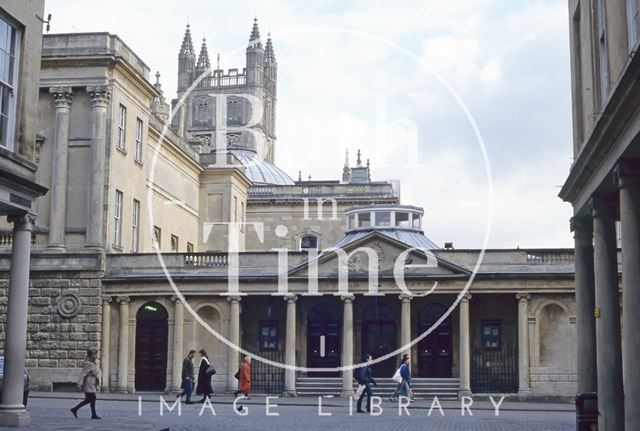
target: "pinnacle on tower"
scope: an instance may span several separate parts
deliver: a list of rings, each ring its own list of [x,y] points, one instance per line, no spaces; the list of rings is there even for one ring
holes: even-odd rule
[[[204,71],[210,68],[210,61],[207,47],[206,42],[206,38],[203,38],[202,44],[201,48],[196,67],[200,70]]]
[[[345,152],[345,159],[343,169],[342,178],[342,182],[345,183],[349,183],[351,179],[351,170],[349,164],[349,156],[348,149],[346,149]]]
[[[271,38],[271,34],[269,32],[265,48],[265,61],[275,63],[276,61],[275,55]]]
[[[361,157],[361,153],[360,149],[358,149],[357,154],[357,167],[362,167]]]
[[[262,44],[261,43],[257,17],[255,17],[253,25],[252,30],[249,41],[249,46],[252,47],[262,48]]]
[[[185,34],[183,38],[182,44],[181,46],[180,55],[195,54],[195,53],[191,36],[190,27],[189,23],[188,25],[187,23]]]

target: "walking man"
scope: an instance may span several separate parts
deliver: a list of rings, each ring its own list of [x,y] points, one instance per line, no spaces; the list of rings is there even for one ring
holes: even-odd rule
[[[101,419],[96,412],[96,394],[99,383],[99,371],[97,367],[96,362],[98,352],[98,348],[91,348],[87,350],[87,355],[82,365],[82,371],[77,385],[77,389],[85,393],[85,399],[76,406],[70,410],[77,419],[77,413],[79,409],[88,404],[90,404],[92,414],[91,419]]]
[[[191,397],[193,389],[194,381],[194,368],[192,360],[194,358],[196,351],[191,349],[188,354],[183,361],[181,379],[182,377],[182,381],[181,388],[183,389],[181,393],[176,398],[181,398],[186,394],[186,404],[193,404]]]
[[[366,412],[370,412],[371,408],[371,398],[373,394],[371,387],[372,385],[377,387],[377,383],[373,377],[372,372],[370,365],[373,359],[370,354],[365,354],[363,362],[366,362],[366,365],[361,368],[358,377],[358,384],[366,386],[364,392],[358,400],[357,405],[357,413],[365,413],[362,409],[362,401],[365,395],[367,396]]]

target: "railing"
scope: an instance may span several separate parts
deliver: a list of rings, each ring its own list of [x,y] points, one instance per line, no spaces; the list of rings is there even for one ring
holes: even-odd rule
[[[500,351],[485,351],[478,349],[472,350],[471,377],[471,388],[473,393],[516,393],[518,389],[517,355],[515,349],[504,349]]]
[[[214,267],[224,267],[228,266],[228,253],[213,253],[205,252],[203,253],[186,253],[184,256],[184,262],[185,266],[190,267],[201,267],[205,268]]]
[[[284,369],[278,366],[271,365],[258,360],[252,362],[251,368],[252,391],[256,393],[265,394],[281,394],[284,389]],[[271,361],[279,363],[284,363],[284,354],[280,351],[272,352],[258,352],[259,356]]]
[[[204,78],[200,81],[199,86],[202,87],[218,87],[237,86],[246,84],[246,72],[238,73],[238,69],[230,69],[228,74],[224,74],[224,70],[214,70],[212,75]]]
[[[0,230],[0,247],[11,247],[13,243],[13,231],[11,230]],[[31,241],[31,245],[35,244],[36,240],[36,233],[32,231]]]
[[[572,251],[531,251],[527,253],[527,264],[572,264],[574,261],[574,255]]]

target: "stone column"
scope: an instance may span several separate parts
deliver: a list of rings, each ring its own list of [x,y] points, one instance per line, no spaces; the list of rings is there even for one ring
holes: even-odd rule
[[[640,368],[637,363],[640,353],[640,205],[640,159],[622,160],[615,171],[620,191],[620,212],[622,247],[622,301],[623,307],[622,326],[623,330],[622,339],[624,347],[623,367],[624,389],[624,410],[626,430],[631,430],[637,427],[640,422]]]
[[[471,369],[470,336],[469,303],[471,298],[471,294],[465,294],[460,301],[459,314],[459,335],[460,347],[459,356],[460,396],[471,395],[470,371]]]
[[[65,245],[66,221],[66,202],[67,186],[69,130],[70,112],[72,101],[72,92],[71,87],[53,87],[49,89],[53,97],[55,108],[55,125],[53,138],[51,183],[50,198],[50,215],[49,226],[48,247],[64,251]]]
[[[118,348],[118,369],[117,392],[127,393],[129,353],[129,308],[130,298],[127,296],[116,297],[119,303],[120,313]]]
[[[110,350],[110,323],[111,308],[110,304],[112,301],[112,297],[102,297],[102,323],[101,346],[100,350],[101,354],[100,368],[102,373],[101,378],[101,385],[103,392],[109,392],[110,379],[109,378],[109,370],[110,366],[109,362]]]
[[[104,189],[105,173],[107,117],[107,108],[109,104],[111,94],[108,86],[86,87],[91,99],[92,107],[91,164],[89,200],[85,246],[92,248],[103,249],[105,244],[104,226],[105,222],[104,213]]]
[[[577,334],[577,363],[578,393],[589,392],[597,392],[596,330],[596,321],[594,316],[595,302],[593,233],[593,222],[591,218],[583,217],[572,217],[571,222],[571,229],[574,233],[575,251],[574,257],[575,265],[575,290]]]
[[[599,316],[596,320],[597,352],[597,374],[599,421],[599,429],[624,431],[621,338],[620,309],[616,237],[615,224],[615,202],[605,197],[593,197],[590,202],[593,216],[594,248],[594,269],[596,292],[596,312]]]
[[[237,349],[240,345],[240,296],[228,296],[227,299],[230,304],[230,316],[229,339],[230,343],[235,347],[228,347],[227,389],[234,392],[237,388],[237,381],[234,376],[239,368],[239,354]]]
[[[2,400],[0,407],[0,426],[28,426],[31,422],[30,417],[22,403],[23,398],[24,373],[26,350],[27,325],[29,286],[29,278],[31,235],[34,221],[34,217],[30,215],[20,215],[18,216],[9,216],[8,221],[13,223],[13,240],[11,256],[10,275],[5,329],[4,352],[5,356]]]
[[[400,342],[401,346],[407,346],[411,341],[411,303],[412,295],[403,295],[398,296],[401,302],[401,327]],[[411,348],[408,348],[402,352],[406,354],[411,354]]]
[[[297,296],[293,295],[289,295],[283,298],[287,302],[286,317],[286,335],[285,358],[286,365],[291,366],[296,366],[296,304]],[[287,369],[285,371],[284,393],[288,396],[297,396],[296,387],[296,373],[295,369]]]
[[[184,305],[177,296],[173,296],[172,299],[174,303],[174,324],[173,349],[172,384],[172,390],[180,392],[181,391],[182,375],[182,359],[187,356],[185,351],[184,353]]]
[[[351,367],[353,364],[353,304],[355,297],[352,293],[347,295],[342,295],[341,298],[343,302],[343,316],[342,339],[342,367]],[[350,397],[353,393],[353,375],[354,371],[351,369],[344,369],[342,372],[342,384],[341,397]]]
[[[525,293],[519,293],[515,296],[518,300],[518,369],[519,383],[518,396],[526,396],[531,394],[530,383],[529,352],[528,316],[529,301],[532,295]]]

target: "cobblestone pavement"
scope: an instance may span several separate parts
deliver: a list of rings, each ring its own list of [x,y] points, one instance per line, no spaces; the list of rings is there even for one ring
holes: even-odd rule
[[[77,401],[72,399],[38,398],[30,400],[29,410],[34,424],[26,429],[39,431],[148,430],[178,431],[187,430],[282,431],[286,430],[321,431],[395,430],[482,431],[563,431],[575,430],[575,414],[570,411],[543,410],[544,406],[532,403],[533,410],[503,410],[497,418],[492,408],[472,409],[473,416],[461,416],[459,406],[450,405],[444,406],[444,417],[436,407],[429,416],[429,403],[409,408],[409,415],[398,416],[398,405],[384,401],[381,416],[371,416],[354,412],[350,415],[347,401],[343,406],[325,406],[322,411],[332,416],[319,416],[317,404],[302,406],[286,405],[285,401],[274,400],[279,405],[270,409],[280,416],[267,416],[264,399],[255,397],[245,407],[247,416],[239,416],[227,400],[214,400],[213,405],[216,415],[208,408],[203,409],[201,404],[182,406],[181,416],[177,415],[177,408],[160,416],[160,402],[118,401],[98,401],[98,411],[103,420],[89,420],[90,413],[88,406],[81,410],[78,419],[73,418],[69,410]],[[138,415],[141,404],[143,415]],[[11,430],[0,426],[0,430]]]

